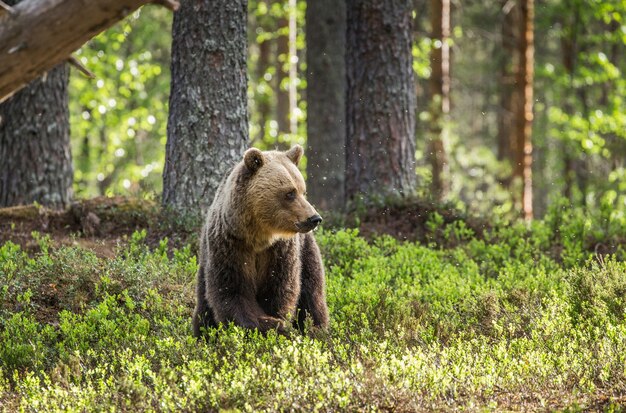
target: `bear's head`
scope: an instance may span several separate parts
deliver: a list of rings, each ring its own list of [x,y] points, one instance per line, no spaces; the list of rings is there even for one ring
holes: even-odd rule
[[[261,151],[255,148],[248,149],[244,155],[244,167],[249,177],[245,196],[248,213],[252,214],[255,224],[261,226],[263,232],[273,237],[292,236],[299,232],[303,233],[308,232],[316,228],[322,219],[315,209],[306,199],[306,188],[304,180],[297,166],[303,154],[302,146],[296,145],[286,152],[276,151]]]

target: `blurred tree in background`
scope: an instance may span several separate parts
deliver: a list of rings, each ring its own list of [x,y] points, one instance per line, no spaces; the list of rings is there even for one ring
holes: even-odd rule
[[[318,0],[308,4],[306,12],[307,62],[307,178],[308,199],[318,207],[324,210],[342,210],[345,204],[346,125],[346,2],[332,0]]]
[[[430,13],[431,37],[433,44],[431,48],[431,62],[429,116],[430,130],[428,136],[427,157],[429,158],[432,174],[431,189],[434,199],[443,200],[448,190],[448,163],[444,143],[447,139],[450,108],[450,47],[451,5],[450,0],[430,0]]]
[[[346,197],[350,200],[379,201],[389,196],[414,194],[416,185],[415,166],[415,119],[416,99],[412,57],[412,5],[409,0],[387,1],[347,0],[346,68],[347,81],[346,138]]]

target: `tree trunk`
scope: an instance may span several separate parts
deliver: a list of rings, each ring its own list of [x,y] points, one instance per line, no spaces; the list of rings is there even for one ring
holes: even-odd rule
[[[574,73],[577,65],[578,47],[578,32],[580,17],[578,7],[572,7],[572,14],[564,16],[563,26],[564,28],[561,40],[562,63],[569,78],[570,88],[574,91]],[[563,195],[570,201],[574,202],[574,182],[576,155],[570,146],[569,142],[565,142],[563,146],[563,170],[564,182]],[[573,103],[566,95],[562,105],[565,113],[570,116],[574,115],[575,111]],[[568,21],[570,16],[573,21]]]
[[[532,219],[533,214],[532,187],[532,144],[531,140],[533,115],[534,37],[533,29],[534,7],[533,0],[516,0],[514,1],[503,1],[503,12],[502,41],[505,54],[502,65],[501,80],[501,111],[499,121],[498,146],[498,159],[503,160],[508,159],[512,165],[512,173],[510,182],[506,182],[507,186],[519,183],[519,192],[513,195],[523,217],[528,220]]]
[[[516,162],[513,175],[522,179],[522,212],[525,219],[530,221],[533,216],[532,189],[532,146],[533,96],[534,62],[534,0],[521,0],[521,30],[522,36],[519,44],[520,66],[518,73],[517,86],[520,91],[516,94],[522,99],[517,106],[519,110],[517,128]]]
[[[585,54],[584,43],[579,41],[579,37],[584,35],[584,29],[581,17],[581,3],[574,2],[567,5],[571,15],[566,15],[563,22],[565,28],[561,40],[561,46],[564,67],[569,76],[570,87],[572,94],[571,98],[566,97],[563,104],[564,112],[571,117],[575,116],[576,110],[574,102],[577,98],[580,103],[580,107],[583,118],[588,118],[589,112],[589,105],[587,101],[587,92],[584,84],[577,86],[574,80],[578,64],[578,56]],[[589,167],[585,154],[573,149],[571,144],[566,144],[564,156],[564,172],[565,180],[564,195],[573,203],[580,201],[584,207],[586,203],[586,196],[589,177],[588,171]],[[601,94],[600,101],[601,106],[603,98]]]
[[[416,180],[415,167],[415,116],[416,102],[412,60],[412,2],[408,0],[347,0],[347,55],[346,60],[347,82],[347,102],[346,195],[350,200],[360,197],[366,200],[372,200],[390,195],[406,195],[414,192]]]
[[[68,86],[69,72],[68,66],[63,63],[15,94],[0,106],[0,206],[12,206],[36,202],[54,208],[65,208],[71,203],[73,173],[69,134]]]
[[[446,154],[444,145],[450,108],[450,50],[448,40],[450,36],[451,11],[450,6],[450,0],[431,0],[431,24],[432,30],[431,39],[435,42],[431,52],[431,65],[432,69],[430,78],[431,100],[431,117],[428,156],[431,165],[432,175],[432,181],[431,188],[433,197],[438,200],[442,200],[448,191],[447,166]]]
[[[344,205],[345,164],[346,127],[345,120],[345,97],[346,83],[345,60],[346,32],[346,9],[345,0],[317,0],[308,3],[306,13],[307,65],[307,132],[308,136],[307,167],[307,178],[309,198],[318,207],[323,210],[341,210]]]
[[[519,101],[515,95],[517,90],[515,86],[519,67],[519,50],[518,45],[520,37],[519,28],[520,10],[518,1],[502,0],[501,42],[503,51],[500,57],[500,106],[498,114],[498,151],[497,156],[500,161],[508,161],[512,167],[515,163],[514,155],[516,151],[516,117],[517,111],[515,106]],[[512,179],[507,179],[506,186],[510,185]]]
[[[93,0],[89,1],[69,0],[25,0],[13,7],[14,13],[0,12],[0,102],[9,97],[11,93],[18,90],[50,69],[67,59],[73,51],[79,48],[88,40],[134,11],[149,1],[145,0]],[[176,7],[175,2],[169,0],[170,7]],[[17,1],[4,1],[12,6]],[[165,0],[157,1],[165,4]]]
[[[242,156],[248,143],[248,121],[246,88],[247,78],[246,67],[247,45],[246,31],[247,23],[247,0],[204,0],[183,2],[179,11],[174,15],[172,51],[172,75],[164,176],[163,205],[181,212],[204,213],[213,200],[217,188],[224,175]]]

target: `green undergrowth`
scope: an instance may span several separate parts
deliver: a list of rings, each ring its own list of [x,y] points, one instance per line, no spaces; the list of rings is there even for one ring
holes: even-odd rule
[[[599,255],[589,252],[579,234],[597,227],[582,219],[572,218],[505,227],[479,238],[459,224],[441,229],[435,221],[432,229],[465,240],[452,248],[398,241],[386,236],[367,241],[354,230],[318,231],[317,236],[326,264],[328,303],[332,319],[330,332],[279,336],[273,333],[264,336],[229,325],[210,331],[206,340],[198,341],[191,336],[190,318],[194,300],[196,257],[191,247],[171,248],[165,238],[154,248],[145,247],[146,232],[136,232],[111,260],[81,247],[53,247],[50,238],[34,233],[40,252],[31,256],[10,241],[0,247],[0,409],[7,411],[204,411],[218,409],[243,411],[444,410],[585,410],[623,411],[626,391],[626,264],[617,255]]]

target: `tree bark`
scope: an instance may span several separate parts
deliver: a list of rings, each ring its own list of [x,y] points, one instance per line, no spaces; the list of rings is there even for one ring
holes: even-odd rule
[[[508,161],[512,167],[515,163],[514,155],[516,151],[516,116],[518,112],[514,106],[520,101],[515,95],[517,90],[515,86],[519,67],[519,50],[518,45],[520,37],[519,28],[520,11],[518,1],[502,0],[501,42],[503,51],[500,57],[500,106],[498,114],[498,151],[497,156],[500,161]],[[507,179],[506,186],[510,185],[512,179]]]
[[[517,146],[516,164],[514,170],[514,175],[522,179],[522,212],[525,219],[530,221],[533,217],[532,186],[532,146],[533,96],[534,64],[534,0],[521,0],[521,27],[522,37],[519,45],[520,61],[520,69],[518,73],[517,87],[519,88],[518,96],[522,98],[518,106],[519,113],[518,117]]]
[[[180,10],[174,15],[172,53],[172,78],[164,176],[163,205],[181,212],[204,213],[213,200],[217,188],[224,175],[242,156],[248,144],[247,79],[246,67],[247,45],[246,31],[247,23],[247,0],[203,0],[182,2]]]
[[[408,0],[347,0],[347,55],[346,60],[347,82],[347,118],[346,195],[350,200],[360,197],[367,201],[391,195],[407,195],[414,192],[416,180],[415,167],[415,118],[416,100],[412,61],[412,2]]]
[[[144,4],[149,0],[93,0],[89,1],[69,0],[24,0],[14,7],[14,13],[0,12],[0,102],[8,98],[11,94],[68,58],[72,52],[79,48],[91,38],[123,18]],[[173,8],[177,6],[170,1]],[[11,4],[16,2],[6,2]]]
[[[431,24],[432,30],[431,39],[435,42],[431,52],[431,75],[430,79],[431,101],[431,116],[429,144],[427,153],[431,165],[432,175],[431,191],[434,198],[441,201],[448,192],[447,165],[448,164],[444,145],[450,106],[450,51],[449,44],[451,16],[450,0],[431,0]]]
[[[346,7],[345,0],[317,0],[308,3],[306,13],[307,63],[307,131],[308,138],[307,165],[307,182],[309,198],[321,210],[338,210],[344,207],[346,124],[345,125],[346,89],[345,55],[346,37]]]
[[[18,92],[0,106],[0,207],[28,204],[35,202],[54,208],[65,208],[71,203],[73,173],[69,134],[68,85],[69,69],[65,63],[53,69]]]
[[[580,21],[580,9],[575,5],[570,4],[572,15],[566,15],[563,22],[565,30],[561,38],[562,61],[569,78],[570,88],[574,91],[576,87],[574,83],[574,76],[577,65],[577,59],[579,51],[578,40],[578,36]],[[572,202],[574,201],[574,179],[577,161],[576,155],[567,141],[563,146],[564,186],[563,192],[565,197]],[[574,105],[571,99],[566,95],[563,104],[564,112],[569,116],[573,116],[575,113]]]
[[[504,16],[502,30],[502,39],[505,55],[502,66],[501,79],[501,111],[499,121],[498,146],[498,158],[502,160],[508,159],[512,165],[511,181],[505,183],[509,186],[513,183],[520,183],[519,192],[514,195],[514,199],[519,207],[522,216],[528,221],[533,218],[532,184],[532,141],[534,58],[534,0],[503,1],[503,10]]]

